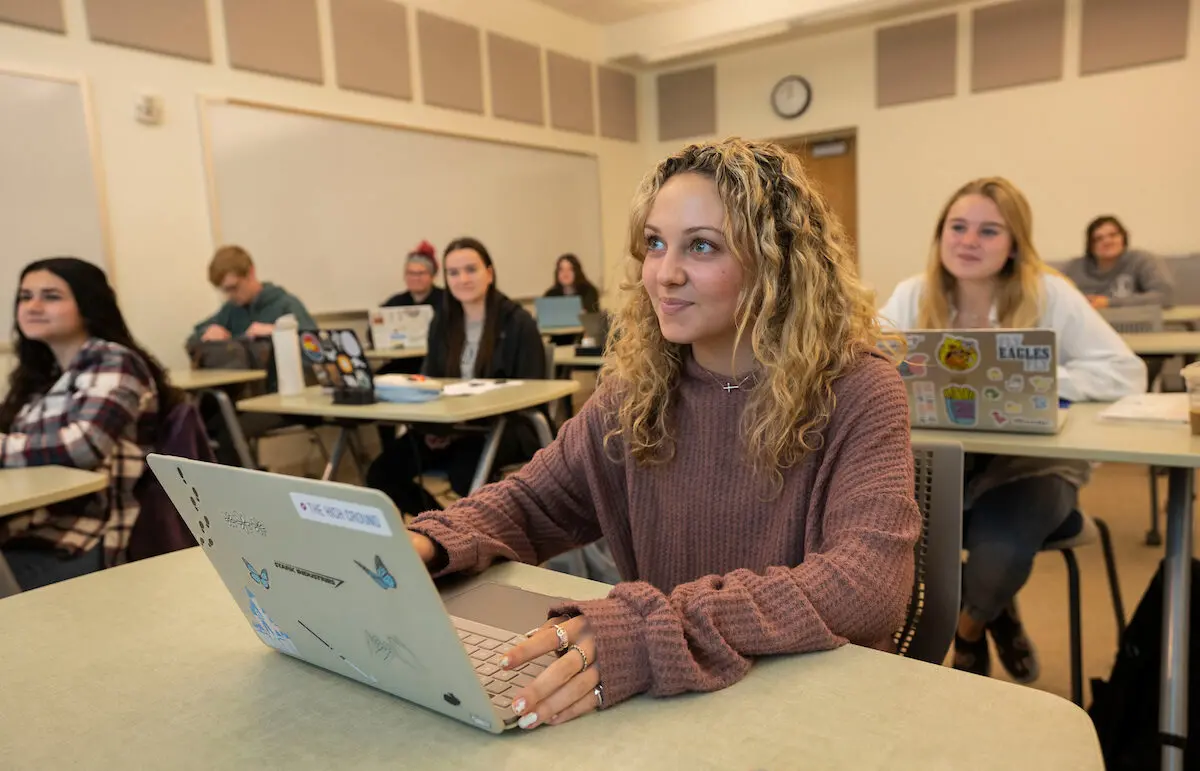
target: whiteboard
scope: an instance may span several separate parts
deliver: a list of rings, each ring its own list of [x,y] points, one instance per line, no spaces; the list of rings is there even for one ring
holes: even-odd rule
[[[103,217],[82,83],[0,72],[0,338],[8,340],[13,325],[12,310],[21,270],[33,260],[51,256],[75,256],[106,267]]]
[[[424,238],[434,244],[440,256],[448,241],[464,235],[480,239],[493,258],[500,290],[514,298],[539,296],[552,284],[556,257],[569,251],[579,256],[590,279],[598,285],[602,277],[601,230],[598,165],[594,157],[431,133],[242,104],[213,102],[206,104],[206,138],[215,234],[218,242],[243,246],[253,256],[261,278],[281,284],[302,299],[312,312],[372,308],[403,287],[403,257]]]

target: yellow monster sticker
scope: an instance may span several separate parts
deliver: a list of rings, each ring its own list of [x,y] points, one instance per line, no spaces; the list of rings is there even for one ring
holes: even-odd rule
[[[971,372],[978,366],[980,358],[980,348],[977,339],[944,335],[937,351],[937,358],[942,367],[949,371],[959,373]]]

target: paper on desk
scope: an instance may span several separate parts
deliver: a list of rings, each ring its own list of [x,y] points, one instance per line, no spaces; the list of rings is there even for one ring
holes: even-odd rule
[[[443,394],[447,396],[456,396],[480,394],[506,387],[522,385],[524,381],[518,380],[486,380],[472,379],[474,380],[460,382],[446,385],[443,390]]]
[[[1103,420],[1184,423],[1189,421],[1189,398],[1187,393],[1154,393],[1127,396],[1105,409],[1100,415]]]

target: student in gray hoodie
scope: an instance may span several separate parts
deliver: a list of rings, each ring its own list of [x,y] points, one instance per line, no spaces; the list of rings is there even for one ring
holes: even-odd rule
[[[1088,298],[1094,308],[1146,305],[1171,306],[1173,281],[1163,261],[1152,253],[1128,248],[1128,232],[1116,217],[1107,215],[1094,219],[1087,227],[1085,255],[1068,262],[1064,272]]]
[[[221,290],[228,299],[214,315],[198,323],[188,341],[189,351],[196,343],[225,340],[238,337],[262,337],[270,335],[278,318],[287,314],[295,315],[300,330],[315,330],[317,325],[301,301],[281,287],[258,279],[253,261],[245,250],[237,246],[224,246],[217,250],[209,266],[209,283]]]

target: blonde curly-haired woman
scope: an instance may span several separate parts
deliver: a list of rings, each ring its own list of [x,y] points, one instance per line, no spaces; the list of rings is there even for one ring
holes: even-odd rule
[[[895,365],[875,352],[881,336],[871,297],[859,281],[840,225],[793,155],[774,144],[732,140],[689,147],[663,161],[645,178],[633,203],[628,276],[599,390],[555,440],[518,474],[411,524],[412,543],[435,574],[483,570],[497,558],[535,563],[605,536],[623,579],[604,600],[574,603],[555,609],[559,616],[508,653],[502,665],[512,669],[553,650],[566,652],[518,694],[512,704],[523,728],[559,723],[646,691],[658,695],[720,689],[744,677],[754,657],[828,649],[849,642],[887,649],[909,600],[920,514],[915,504],[907,402]]]

